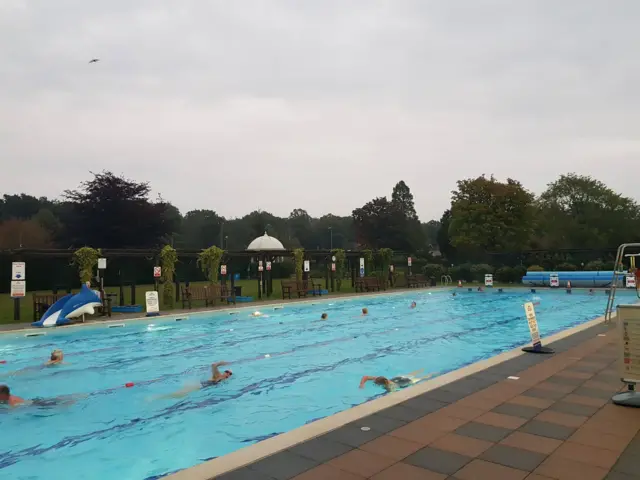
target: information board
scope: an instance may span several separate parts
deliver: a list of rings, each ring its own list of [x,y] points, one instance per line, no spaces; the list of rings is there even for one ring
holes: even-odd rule
[[[11,298],[24,298],[26,295],[26,280],[11,280],[11,287],[10,294]]]
[[[146,309],[147,315],[151,314],[155,314],[159,313],[159,297],[158,292],[154,291],[148,291],[145,293]]]
[[[626,288],[637,288],[636,278],[634,274],[632,274],[626,276]]]
[[[489,287],[493,287],[493,275],[491,274],[485,274],[485,280],[484,278],[485,286]]]
[[[24,262],[12,262],[12,275],[11,279],[14,280],[26,280],[26,263]]]
[[[556,273],[551,273],[550,276],[550,287],[558,287],[560,286],[559,279],[559,275]]]
[[[621,377],[624,381],[636,383],[640,383],[640,305],[618,305],[617,310],[617,323],[619,327],[621,340],[620,359],[620,363]]]
[[[524,304],[525,313],[529,328],[531,336],[532,343],[534,348],[538,348],[541,347],[541,343],[537,321],[534,306],[532,302],[528,302]]]

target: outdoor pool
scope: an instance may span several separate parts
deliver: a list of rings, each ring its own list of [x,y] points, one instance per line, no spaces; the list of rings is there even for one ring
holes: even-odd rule
[[[252,318],[248,309],[190,316],[187,321],[163,320],[129,321],[124,328],[92,327],[46,330],[47,336],[25,338],[24,333],[0,335],[0,382],[10,386],[13,394],[26,398],[89,394],[71,406],[0,408],[0,477],[19,480],[85,478],[98,480],[155,478],[227,453],[361,403],[382,393],[372,385],[362,389],[357,388],[362,375],[394,376],[422,368],[427,372],[444,373],[527,343],[530,338],[522,304],[527,301],[537,301],[536,310],[542,337],[601,316],[608,300],[602,291],[590,296],[586,292],[542,291],[532,295],[528,290],[473,292],[464,291],[454,297],[447,291],[423,291],[286,305],[281,309],[262,305],[264,317]],[[210,363],[221,359],[230,362],[234,375],[227,383],[197,391],[182,399],[153,399],[210,376]],[[67,365],[40,368],[54,348],[64,349]],[[636,302],[635,293],[618,291],[618,303]],[[359,312],[366,305],[370,314],[363,318]],[[322,312],[328,312],[328,321],[319,321]],[[408,308],[415,299],[418,308]]]

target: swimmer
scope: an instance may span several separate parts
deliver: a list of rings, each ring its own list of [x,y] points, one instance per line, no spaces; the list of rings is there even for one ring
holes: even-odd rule
[[[11,395],[9,387],[6,385],[0,385],[0,404],[5,404],[11,407],[22,405],[26,402],[23,398],[13,395]]]
[[[208,380],[199,382],[198,384],[189,385],[177,392],[167,395],[156,397],[161,399],[168,398],[178,398],[183,397],[194,391],[200,390],[212,386],[217,385],[231,377],[233,375],[232,371],[228,369],[221,373],[218,368],[219,367],[227,365],[227,362],[222,361],[211,364],[212,370],[212,377]]]
[[[254,312],[249,316],[255,317],[258,317],[262,315],[262,313],[258,311],[256,311]]]
[[[368,310],[365,306],[365,308],[362,308],[362,316],[364,316],[368,315]]]
[[[484,291],[483,287],[478,287],[477,291],[479,292],[483,292]]]
[[[327,320],[328,316],[327,313],[322,313],[321,316],[321,320]]]
[[[56,349],[51,353],[50,360],[45,363],[45,366],[48,366],[61,364],[66,363],[62,360],[64,360],[64,355],[62,350],[58,349]]]
[[[591,287],[589,290],[589,295],[593,295],[594,293],[594,291]]]
[[[74,403],[76,398],[84,398],[88,395],[72,395],[62,396],[46,399],[48,398],[35,398],[31,400],[26,400],[20,397],[11,394],[9,387],[6,385],[0,385],[0,405],[4,404],[10,407],[25,406],[51,407],[61,405],[69,405]]]
[[[452,295],[454,298],[456,296],[456,292],[453,292]]]
[[[408,387],[433,376],[433,373],[422,377],[418,377],[416,376],[425,370],[423,369],[417,371],[404,375],[399,376],[389,379],[383,376],[373,377],[375,376],[363,376],[360,382],[359,388],[363,388],[368,381],[373,381],[375,385],[380,386],[389,392]]]
[[[414,300],[411,304],[410,308],[412,309],[416,308],[417,305],[415,301]]]

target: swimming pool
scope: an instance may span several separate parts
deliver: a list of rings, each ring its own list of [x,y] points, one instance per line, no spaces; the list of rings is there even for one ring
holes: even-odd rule
[[[357,388],[361,375],[397,375],[424,367],[427,372],[444,373],[526,343],[530,339],[521,304],[536,297],[540,304],[536,307],[541,334],[548,335],[602,315],[607,299],[602,291],[592,296],[576,291],[570,296],[563,291],[542,291],[534,295],[525,290],[461,293],[455,297],[444,291],[422,291],[302,304],[289,304],[280,309],[261,307],[266,317],[251,318],[248,310],[191,316],[187,321],[155,320],[128,323],[122,328],[91,327],[51,330],[43,337],[24,338],[24,334],[0,335],[1,382],[10,385],[12,393],[27,398],[83,393],[90,395],[69,407],[0,409],[0,478],[25,479],[87,478],[96,479],[148,479],[194,465],[363,402],[381,393],[375,387]],[[227,383],[195,392],[183,399],[152,399],[207,377],[214,360],[231,361],[234,375]],[[53,348],[63,348],[68,365],[39,369]],[[636,302],[635,294],[618,292],[619,303]],[[362,305],[370,308],[368,317],[359,316]],[[318,321],[322,311],[329,313],[328,321]],[[412,300],[417,301],[417,309],[408,309]],[[124,388],[129,381],[136,386]]]

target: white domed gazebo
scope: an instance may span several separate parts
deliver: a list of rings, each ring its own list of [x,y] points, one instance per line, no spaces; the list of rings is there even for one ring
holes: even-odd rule
[[[249,244],[246,250],[249,251],[266,251],[270,252],[275,251],[284,251],[285,249],[282,243],[276,238],[269,236],[265,231],[264,235],[256,238]]]

